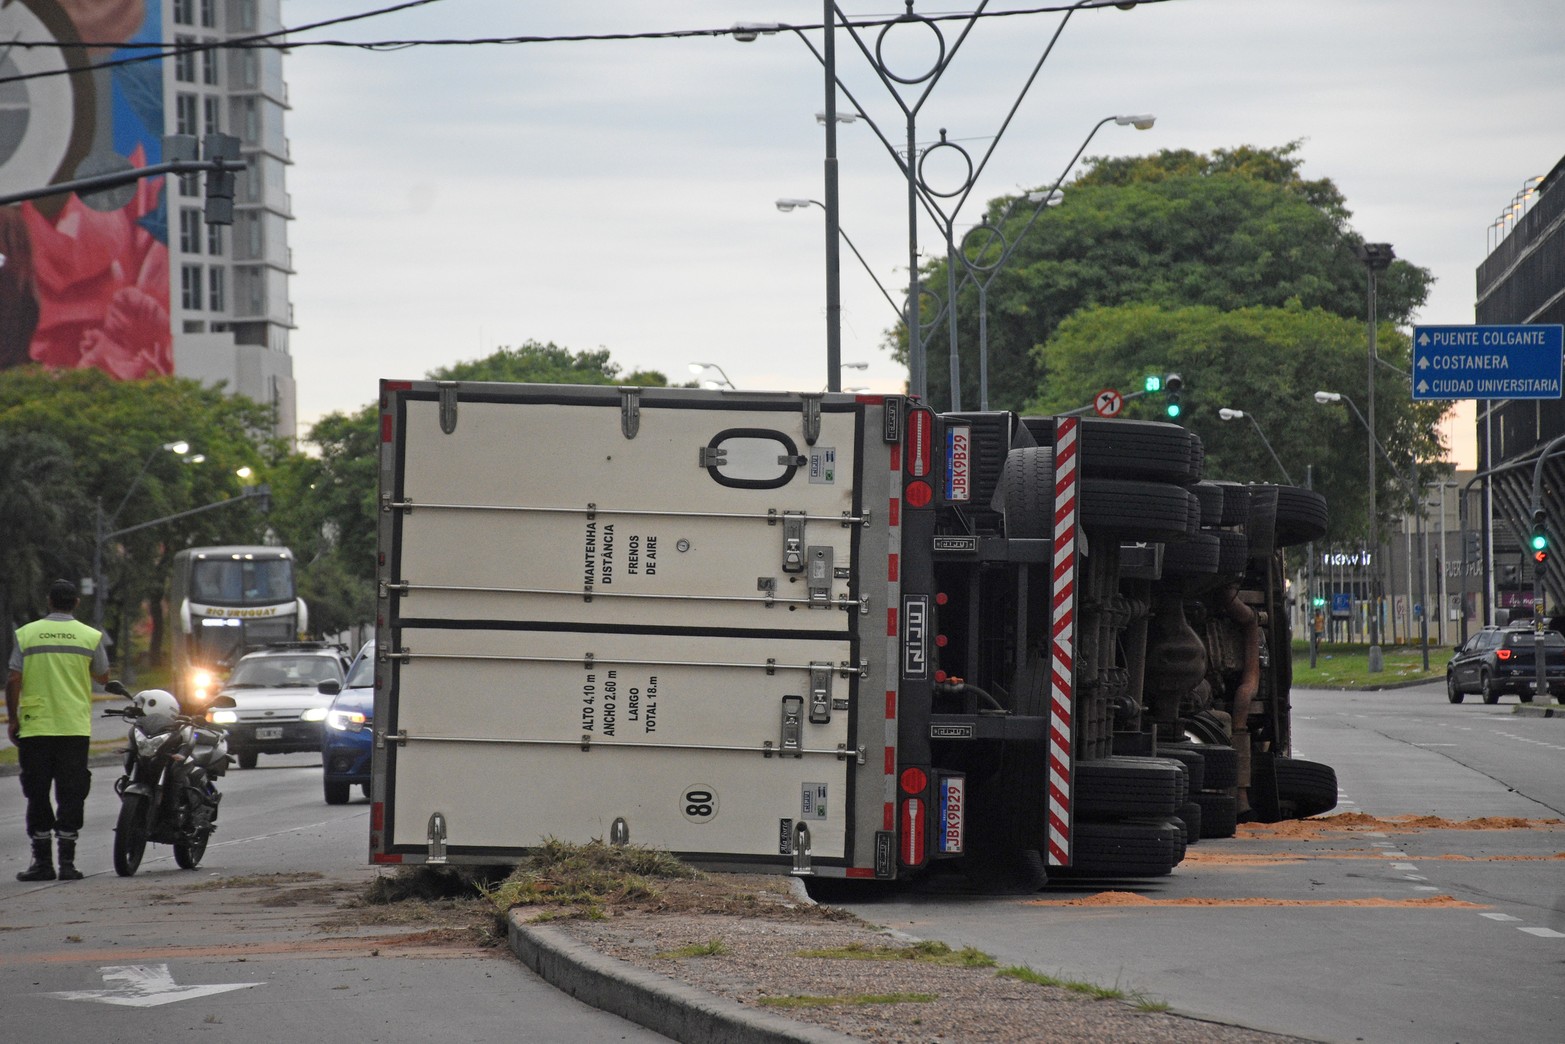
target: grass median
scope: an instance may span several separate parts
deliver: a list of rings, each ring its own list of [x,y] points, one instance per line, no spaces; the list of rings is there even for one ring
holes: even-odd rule
[[[1450,653],[1446,647],[1430,646],[1428,653],[1429,670],[1425,670],[1422,650],[1416,645],[1382,645],[1383,671],[1371,673],[1368,664],[1368,646],[1359,644],[1323,643],[1317,648],[1316,666],[1311,668],[1308,644],[1297,640],[1293,645],[1293,686],[1299,688],[1349,689],[1372,689],[1392,684],[1443,680]]]

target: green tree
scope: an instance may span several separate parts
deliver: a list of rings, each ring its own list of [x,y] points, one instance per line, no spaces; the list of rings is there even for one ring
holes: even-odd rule
[[[4,633],[0,640],[0,654],[9,659],[14,628],[43,614],[46,584],[59,576],[74,580],[79,574],[72,569],[80,559],[82,534],[73,521],[85,513],[85,498],[75,480],[73,459],[66,444],[50,436],[0,429],[0,546],[0,619]],[[44,535],[73,536],[75,540],[49,539]]]
[[[429,378],[436,380],[484,381],[659,387],[668,386],[667,376],[657,371],[635,371],[621,377],[621,367],[613,363],[607,349],[574,353],[551,342],[543,343],[528,339],[520,348],[502,347],[486,357],[430,371]]]
[[[1200,305],[1227,311],[1253,306],[1285,307],[1290,303],[1361,321],[1366,317],[1366,272],[1354,253],[1361,237],[1350,229],[1344,198],[1329,179],[1304,180],[1298,142],[1275,148],[1243,147],[1205,155],[1184,150],[1120,159],[1091,158],[1088,169],[1068,186],[1063,203],[1039,216],[1025,236],[1020,236],[1031,209],[1010,196],[991,201],[986,218],[1017,244],[1010,259],[993,277],[987,294],[989,397],[992,408],[1016,409],[1037,397],[1053,378],[1034,349],[1047,342],[1061,323],[1080,310],[1136,303],[1171,308]],[[1426,299],[1432,276],[1426,270],[1399,260],[1378,279],[1378,317],[1390,324],[1403,325]],[[964,408],[978,403],[977,289],[964,280],[956,300]],[[948,339],[943,319],[937,329],[926,329],[929,400],[941,410],[950,403]],[[944,260],[929,264],[923,273],[924,284],[942,298],[947,294],[948,276]],[[922,318],[932,320],[939,303],[926,296]],[[905,332],[899,331],[898,355],[906,358]]]
[[[1028,413],[1059,413],[1088,401],[1105,385],[1139,391],[1144,375],[1177,372],[1184,378],[1182,422],[1202,437],[1208,477],[1246,481],[1285,482],[1265,445],[1269,442],[1294,482],[1302,483],[1312,467],[1314,486],[1328,497],[1332,538],[1346,539],[1366,531],[1368,441],[1365,427],[1347,404],[1323,405],[1313,400],[1316,390],[1345,394],[1363,411],[1367,361],[1365,323],[1292,302],[1281,308],[1255,306],[1229,311],[1206,305],[1172,308],[1147,303],[1087,309],[1064,321],[1037,354],[1050,378],[1044,391],[1028,405]],[[1423,462],[1443,456],[1437,427],[1444,405],[1411,401],[1407,380],[1386,366],[1376,372],[1376,424],[1397,471],[1406,481],[1414,451]],[[1378,506],[1384,519],[1411,508],[1403,483],[1377,458]],[[1391,366],[1408,370],[1410,343],[1405,335],[1387,324],[1377,332],[1378,355]],[[1127,402],[1126,415],[1162,420],[1162,397],[1150,395]],[[1248,417],[1224,423],[1217,412],[1224,407],[1242,410]],[[1433,480],[1443,469],[1425,465],[1419,482]]]
[[[127,648],[132,627],[141,621],[143,605],[152,608],[154,654],[161,647],[164,597],[173,553],[185,545],[260,541],[266,520],[247,503],[171,519],[196,508],[237,498],[243,490],[234,472],[242,463],[254,466],[282,452],[271,436],[270,409],[178,377],[119,382],[96,370],[49,371],[35,366],[0,371],[0,434],[39,436],[71,447],[73,495],[64,525],[33,531],[29,542],[58,561],[60,574],[71,578],[89,576],[100,510],[106,534],[131,529],[104,542],[103,559],[108,582],[106,619],[121,648]],[[163,450],[163,445],[182,440],[190,445],[185,455]],[[63,481],[57,491],[63,498],[68,489]]]

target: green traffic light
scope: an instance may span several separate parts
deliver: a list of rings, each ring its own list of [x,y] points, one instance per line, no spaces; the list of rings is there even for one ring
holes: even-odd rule
[[[1534,551],[1547,550],[1549,542],[1547,535],[1542,532],[1534,532],[1531,537],[1530,546]]]
[[[1144,381],[1144,391],[1148,393],[1155,393],[1162,390],[1162,377],[1159,375],[1147,375]]]
[[[1165,407],[1168,418],[1177,418],[1181,415],[1182,407],[1180,403],[1176,402],[1170,402]]]

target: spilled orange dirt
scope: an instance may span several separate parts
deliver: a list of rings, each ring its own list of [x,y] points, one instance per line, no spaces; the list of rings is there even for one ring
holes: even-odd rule
[[[1171,906],[1220,907],[1280,907],[1387,908],[1484,909],[1483,905],[1456,899],[1446,895],[1406,899],[1370,898],[1323,900],[1279,899],[1260,897],[1234,898],[1204,898],[1200,897],[1169,899],[1150,898],[1129,892],[1111,891],[1067,900],[1028,899],[1026,905],[1087,907]]]
[[[1301,820],[1288,820],[1272,824],[1248,823],[1239,825],[1237,837],[1268,838],[1315,839],[1332,832],[1374,832],[1403,833],[1424,830],[1512,830],[1557,829],[1565,826],[1565,819],[1530,819],[1510,817],[1483,817],[1466,820],[1452,820],[1430,815],[1382,818],[1355,812]]]

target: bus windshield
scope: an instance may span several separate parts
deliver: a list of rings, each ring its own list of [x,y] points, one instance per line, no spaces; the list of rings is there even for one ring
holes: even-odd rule
[[[213,558],[192,562],[191,601],[210,605],[239,606],[283,603],[294,599],[293,561],[288,558],[256,559]]]

